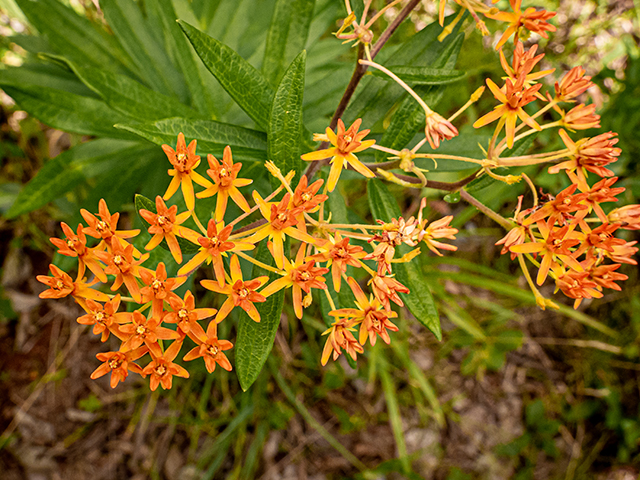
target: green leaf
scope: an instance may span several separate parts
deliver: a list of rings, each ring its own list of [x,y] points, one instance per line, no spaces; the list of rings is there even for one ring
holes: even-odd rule
[[[388,67],[391,71],[407,83],[411,83],[421,85],[440,85],[453,83],[462,79],[466,76],[466,73],[461,71],[443,68],[437,68],[414,66],[397,66],[395,67]],[[391,81],[390,77],[384,73],[378,70],[372,69],[371,74],[385,79]]]
[[[176,20],[178,16],[171,1],[158,1],[145,4],[148,9],[154,12],[162,25],[165,42],[169,51],[173,53],[177,64],[184,78],[191,97],[191,104],[202,113],[209,117],[215,117],[216,106],[211,93],[208,88],[209,76],[201,62],[197,60],[197,55],[184,35]],[[187,14],[188,5],[180,10],[180,14]],[[217,2],[206,2],[211,5]]]
[[[135,207],[138,212],[142,209],[148,210],[153,213],[157,213],[155,202],[148,198],[140,194],[135,194]],[[176,237],[183,255],[188,255],[196,253],[200,250],[200,245],[197,245],[181,237]],[[170,251],[169,247],[165,239],[159,245],[166,250]],[[149,225],[149,224],[140,214],[140,217],[144,223],[144,224]]]
[[[172,118],[158,121],[153,123],[135,124],[118,124],[117,128],[131,132],[157,145],[169,144],[175,145],[178,133],[182,132],[189,141],[195,138],[198,142],[197,151],[203,155],[210,153],[221,158],[225,146],[231,146],[234,159],[239,160],[263,161],[266,159],[267,141],[266,135],[262,132],[232,125],[209,120],[194,120],[187,118]]]
[[[434,334],[438,340],[442,339],[439,315],[430,290],[427,285],[420,267],[419,257],[409,262],[394,264],[394,269],[397,280],[409,288],[410,293],[400,295],[408,309],[416,318],[420,322]],[[401,212],[395,199],[381,181],[377,179],[368,180],[368,197],[370,206],[374,219],[380,219],[387,222],[394,218],[401,217]],[[400,248],[401,253],[407,248]]]
[[[262,319],[259,323],[254,322],[244,311],[240,312],[236,346],[236,370],[241,387],[245,392],[255,382],[273,346],[284,303],[284,288],[266,298],[266,302],[255,305]],[[274,265],[274,261],[269,252],[266,240],[261,242],[256,250],[255,259],[269,265]],[[270,282],[282,277],[276,273],[267,271],[258,267],[254,267],[253,278],[268,274]],[[285,251],[288,251],[288,242],[285,242]]]
[[[292,170],[296,171],[296,178],[300,178],[302,166],[301,161],[302,111],[302,106],[304,87],[306,56],[304,49],[293,61],[285,73],[278,87],[274,96],[270,114],[267,139],[268,143],[268,157],[285,175]],[[272,177],[271,181],[274,189],[279,185],[280,181]],[[292,184],[298,184],[295,180]]]
[[[112,127],[117,123],[129,123],[132,119],[110,108],[107,104],[100,100],[42,86],[4,86],[0,75],[0,86],[19,104],[21,108],[47,125],[62,130],[88,135],[104,136],[114,138],[132,139],[136,137],[126,132]]]
[[[184,79],[175,69],[167,56],[166,51],[158,44],[142,14],[138,3],[130,0],[102,0],[100,4],[109,25],[136,67],[136,72],[146,80],[153,89],[168,95],[178,95],[180,99],[184,98]]]
[[[269,114],[273,96],[273,89],[260,73],[251,65],[233,50],[220,42],[180,19],[178,22],[205,65],[235,102],[255,121],[258,126],[266,130],[269,122]]]
[[[21,190],[15,202],[5,216],[11,218],[33,211],[60,197],[73,189],[80,183],[101,173],[106,169],[121,168],[120,165],[124,164],[132,158],[138,158],[148,153],[149,146],[134,142],[110,139],[98,139],[71,148],[45,163],[34,178]]]
[[[85,68],[77,65],[63,57],[48,56],[49,58],[66,63],[82,82],[105,101],[113,109],[140,121],[152,121],[172,117],[189,117],[202,118],[202,115],[183,104],[174,97],[167,96],[150,89],[137,81],[127,76],[109,72],[99,68]]]
[[[127,69],[123,53],[116,40],[91,22],[57,0],[17,0],[18,5],[25,14],[31,24],[43,35],[54,50],[81,64],[110,69],[125,73]]]
[[[273,84],[277,84],[283,73],[286,65],[293,61],[297,54],[304,49],[306,43],[315,4],[315,0],[277,0],[267,37],[265,54],[262,66],[262,71],[266,79]]]
[[[7,86],[14,86],[18,87],[27,86],[44,86],[58,90],[63,90],[67,92],[83,96],[88,96],[95,97],[94,93],[88,88],[71,72],[67,69],[55,64],[47,63],[26,63],[18,67],[8,67],[0,69],[0,84]]]

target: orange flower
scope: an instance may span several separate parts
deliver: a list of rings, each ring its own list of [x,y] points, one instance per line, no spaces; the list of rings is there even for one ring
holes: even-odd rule
[[[197,240],[201,247],[198,253],[178,271],[178,275],[184,275],[194,270],[204,262],[208,264],[213,263],[213,268],[218,284],[222,287],[225,283],[225,273],[223,256],[228,256],[226,252],[243,251],[254,249],[254,245],[250,243],[229,241],[229,236],[231,235],[233,227],[230,225],[225,227],[223,221],[216,223],[215,219],[210,219],[207,228],[207,236],[198,238]]]
[[[581,66],[576,66],[567,73],[560,82],[556,82],[555,85],[556,98],[561,101],[570,102],[574,98],[580,95],[593,85],[590,76],[585,76],[585,69]]]
[[[108,266],[104,269],[106,274],[116,276],[111,288],[112,292],[116,290],[124,283],[135,301],[139,303],[141,300],[140,290],[136,279],[140,277],[140,265],[148,258],[148,254],[143,255],[140,259],[134,261],[133,256],[134,245],[128,245],[124,249],[116,237],[112,237],[111,252],[105,252],[97,251],[96,256]]]
[[[455,235],[459,230],[448,225],[453,220],[453,216],[446,216],[427,225],[427,220],[425,220],[418,234],[418,241],[424,241],[428,248],[437,255],[442,256],[442,254],[437,250],[440,249],[451,251],[456,251],[457,247],[453,245],[443,243],[435,240],[438,238],[443,238],[455,240]]]
[[[332,353],[334,362],[344,350],[355,362],[357,353],[363,354],[364,348],[358,343],[352,333],[353,329],[349,320],[339,319],[328,329],[321,335],[329,335],[324,347],[321,359],[321,365],[326,365]]]
[[[55,245],[58,249],[59,254],[72,257],[77,257],[79,260],[79,269],[78,276],[83,277],[85,270],[85,265],[103,283],[107,283],[107,278],[101,265],[91,249],[86,246],[86,237],[83,231],[83,226],[79,223],[76,235],[73,231],[66,223],[62,222],[61,227],[66,236],[66,240],[55,238],[50,238],[51,243]]]
[[[441,140],[448,140],[456,137],[459,133],[453,124],[434,111],[432,111],[426,115],[425,124],[425,136],[429,143],[432,149],[438,149]]]
[[[168,174],[173,177],[163,197],[166,200],[170,199],[180,187],[188,210],[193,211],[195,205],[193,183],[194,182],[206,188],[212,187],[211,183],[195,171],[200,162],[200,156],[196,155],[196,140],[192,140],[187,148],[184,133],[179,133],[177,142],[176,151],[168,145],[162,145],[162,148],[174,168],[168,170]]]
[[[115,235],[124,243],[124,239],[135,237],[140,233],[140,229],[130,230],[117,230],[117,225],[120,214],[116,212],[111,216],[104,198],[99,200],[99,214],[100,220],[94,215],[84,209],[79,210],[82,216],[89,226],[83,230],[85,234],[95,238],[100,238],[102,239],[96,248],[105,249],[111,245],[111,237]]]
[[[159,262],[155,272],[145,269],[140,269],[140,277],[146,286],[140,289],[143,303],[152,301],[152,316],[160,318],[162,315],[164,302],[170,302],[171,298],[180,299],[173,291],[180,286],[186,281],[187,277],[175,278],[167,278],[166,268],[163,262]]]
[[[168,209],[161,196],[156,196],[156,213],[143,209],[138,212],[150,225],[147,230],[154,235],[145,247],[146,250],[151,250],[155,248],[165,239],[170,251],[176,263],[182,263],[182,253],[176,235],[183,237],[185,228],[179,226],[190,217],[191,213],[187,211],[177,215],[177,207],[175,204]]]
[[[242,167],[241,163],[233,163],[231,148],[228,146],[224,148],[222,166],[213,155],[208,154],[208,161],[210,168],[207,173],[215,183],[196,195],[197,198],[207,198],[217,194],[216,205],[215,219],[219,221],[223,220],[229,196],[244,212],[249,212],[250,208],[246,200],[237,188],[251,184],[254,181],[250,179],[238,179],[237,176]]]
[[[635,204],[633,205],[629,205],[612,210],[607,217],[610,222],[616,222],[621,224],[621,228],[629,230],[640,230],[640,205]]]
[[[362,247],[358,246],[349,245],[349,238],[342,239],[337,231],[335,237],[331,237],[322,245],[318,247],[319,253],[308,258],[321,262],[327,262],[326,267],[331,266],[331,272],[334,290],[339,293],[341,286],[341,277],[343,273],[346,273],[348,264],[360,269],[360,264],[359,259],[361,259],[366,255]]]
[[[589,277],[589,272],[584,271],[580,272],[569,270],[556,278],[556,287],[561,290],[567,297],[575,299],[574,306],[577,309],[581,302],[585,298],[600,298],[604,295],[597,289],[598,285]]]
[[[150,390],[155,391],[160,384],[164,390],[171,389],[173,376],[178,376],[184,378],[189,378],[189,373],[181,366],[173,362],[182,347],[182,341],[173,341],[164,354],[157,343],[151,345],[149,350],[152,360],[142,371],[144,376],[150,375]]]
[[[191,292],[187,291],[184,297],[184,301],[177,296],[170,299],[170,304],[173,311],[165,313],[164,321],[168,323],[177,323],[180,330],[185,334],[189,334],[190,337],[195,340],[199,335],[204,334],[202,327],[196,322],[211,317],[216,314],[217,310],[213,308],[195,308],[195,298]]]
[[[217,336],[217,322],[210,322],[204,338],[199,339],[199,345],[190,351],[184,356],[183,360],[190,361],[201,357],[204,359],[206,368],[209,373],[213,373],[217,365],[226,370],[231,371],[232,367],[226,356],[223,352],[232,348],[232,343],[226,340],[220,340]]]
[[[315,239],[294,226],[298,223],[296,217],[302,210],[302,206],[291,210],[289,207],[291,197],[290,193],[285,194],[280,203],[267,203],[260,196],[257,191],[253,191],[253,196],[264,218],[269,222],[252,235],[246,239],[249,242],[255,244],[268,236],[273,242],[272,254],[278,268],[283,268],[285,259],[284,248],[284,239],[286,235],[306,243],[315,244]]]
[[[120,326],[120,331],[126,336],[126,340],[122,346],[122,350],[132,350],[140,346],[144,343],[149,349],[154,344],[156,344],[158,339],[167,340],[180,338],[180,335],[175,331],[159,326],[161,322],[158,318],[154,317],[148,319],[138,311],[134,311],[132,315],[132,323]]]
[[[360,344],[364,345],[368,337],[372,346],[376,344],[377,335],[379,335],[385,343],[390,344],[390,338],[387,330],[394,331],[398,331],[398,327],[388,320],[397,316],[397,312],[387,311],[376,298],[372,296],[368,299],[356,281],[350,276],[347,281],[355,296],[357,309],[348,308],[340,309],[329,312],[329,315],[337,317],[346,317],[351,319],[353,325],[360,324],[359,338],[358,340]]]
[[[71,294],[82,305],[85,299],[91,299],[105,302],[110,300],[109,296],[90,287],[91,284],[87,284],[80,280],[74,282],[68,274],[51,263],[49,268],[53,276],[37,275],[36,279],[50,288],[40,293],[39,297],[44,299],[51,298],[63,298]]]
[[[369,282],[375,297],[384,307],[387,311],[391,311],[390,301],[392,301],[401,307],[405,305],[404,304],[398,293],[410,294],[409,289],[394,278],[390,276],[382,275],[374,275]]]
[[[145,346],[129,351],[116,351],[96,354],[97,359],[104,363],[97,368],[90,376],[91,380],[101,377],[110,372],[111,372],[110,384],[111,388],[115,388],[120,381],[124,381],[127,378],[129,370],[142,375],[142,370],[138,365],[133,362],[147,353],[149,349]]]
[[[476,121],[473,125],[474,128],[479,128],[491,123],[500,118],[505,122],[506,134],[506,139],[508,148],[512,148],[514,142],[516,122],[518,118],[532,128],[539,131],[542,129],[535,120],[525,111],[523,107],[535,100],[535,96],[542,85],[540,84],[525,88],[524,83],[525,77],[521,75],[515,83],[509,77],[505,82],[504,91],[498,88],[496,84],[490,79],[485,80],[488,86],[496,99],[502,103],[502,105],[496,106],[493,111],[485,115]]]
[[[589,270],[589,278],[601,288],[609,288],[614,290],[621,291],[621,287],[614,282],[617,281],[623,281],[628,279],[627,275],[615,272],[622,264],[610,264],[606,265],[592,266]]]
[[[332,165],[327,182],[327,188],[330,192],[334,190],[342,170],[347,164],[351,165],[357,172],[369,178],[375,177],[375,174],[358,159],[354,154],[365,150],[372,146],[376,140],[369,140],[363,141],[363,138],[371,131],[367,129],[360,132],[357,132],[363,120],[357,119],[346,131],[343,121],[339,118],[336,132],[327,127],[325,134],[316,134],[313,140],[320,140],[326,142],[330,142],[333,146],[329,148],[308,153],[301,156],[302,159],[307,161],[322,160],[329,158]]]
[[[611,188],[617,181],[618,177],[612,177],[603,179],[596,183],[589,189],[584,192],[587,193],[587,197],[584,201],[590,208],[589,212],[594,211],[602,223],[607,223],[607,216],[600,205],[601,203],[612,202],[617,202],[618,200],[616,196],[625,191],[624,187]]]
[[[534,67],[545,55],[543,54],[535,55],[538,45],[533,45],[530,49],[525,52],[523,42],[517,41],[514,49],[512,65],[509,65],[504,54],[502,48],[499,53],[500,61],[503,69],[510,79],[515,83],[520,76],[525,76],[525,80],[524,84],[528,86],[533,82],[541,78],[554,72],[556,69],[549,69],[535,73],[531,73]]]
[[[309,185],[308,184],[307,176],[303,175],[291,198],[289,208],[292,209],[298,209],[301,211],[296,216],[298,223],[297,225],[300,230],[306,232],[306,224],[304,214],[314,212],[318,209],[321,203],[325,202],[328,198],[328,196],[323,194],[318,195],[317,192],[325,181],[321,179],[316,181]]]
[[[484,13],[488,17],[500,21],[509,22],[509,25],[496,45],[496,49],[500,49],[506,42],[512,34],[515,34],[516,40],[521,36],[520,32],[523,27],[531,32],[537,33],[544,38],[548,38],[547,32],[554,32],[557,28],[546,21],[556,16],[556,12],[547,12],[545,9],[537,10],[532,6],[523,11],[521,9],[522,0],[509,0],[513,13],[499,11],[498,13]]]
[[[90,299],[87,300],[85,309],[88,313],[77,318],[77,323],[84,325],[93,325],[93,334],[97,335],[101,334],[101,341],[105,342],[108,338],[111,331],[117,336],[121,337],[117,324],[127,323],[132,321],[132,313],[124,312],[117,312],[121,299],[120,295],[116,295],[113,299],[107,302],[103,305]]]
[[[588,129],[593,128],[600,128],[600,116],[595,113],[595,105],[579,104],[565,114],[563,116],[562,124],[571,131]]]
[[[237,256],[233,255],[230,262],[231,282],[223,287],[217,282],[210,280],[202,280],[201,285],[209,290],[228,296],[227,300],[222,305],[215,319],[215,323],[219,323],[227,317],[234,307],[239,306],[247,313],[252,320],[260,323],[260,316],[254,304],[267,301],[265,296],[255,291],[267,282],[269,278],[268,276],[261,276],[249,281],[243,281],[241,268]]]
[[[287,259],[285,259],[284,267],[286,275],[274,281],[265,287],[260,293],[266,297],[286,287],[292,287],[292,291],[294,310],[297,318],[301,319],[303,310],[302,291],[310,295],[310,288],[326,289],[325,279],[322,275],[330,271],[326,268],[315,267],[315,260],[308,259],[305,263],[305,257],[306,245],[302,244],[297,253],[295,261],[292,263]]]
[[[585,215],[581,215],[582,219],[586,214],[589,207],[582,202],[589,196],[586,193],[574,194],[578,186],[577,184],[573,184],[561,192],[554,198],[547,202],[522,222],[522,225],[527,226],[544,219],[548,217],[548,223],[550,226],[556,223],[564,225],[566,220],[574,218],[571,213],[583,211]]]
[[[633,245],[637,245],[637,241],[633,241],[631,242],[627,242],[623,245],[617,245],[613,247],[613,253],[606,253],[606,256],[616,263],[624,263],[633,265],[637,265],[637,261],[630,257],[638,253],[638,248]]]

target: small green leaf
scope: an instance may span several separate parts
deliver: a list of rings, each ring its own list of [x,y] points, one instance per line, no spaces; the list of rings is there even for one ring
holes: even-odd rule
[[[263,161],[266,159],[267,141],[266,135],[262,132],[232,125],[209,120],[194,120],[187,118],[170,118],[151,123],[129,124],[119,124],[117,128],[131,132],[157,145],[169,144],[174,146],[178,135],[181,131],[189,141],[193,139],[197,140],[197,151],[203,155],[210,153],[218,157],[222,156],[224,147],[228,145],[232,148],[234,160],[259,160]]]
[[[286,67],[305,46],[314,9],[315,0],[277,0],[267,37],[265,54],[262,66],[262,71],[266,79],[276,86]]]
[[[449,203],[459,203],[461,196],[459,189],[458,191],[452,192],[444,196],[444,200]]]
[[[153,213],[157,213],[155,202],[148,198],[139,194],[135,194],[135,207],[138,212],[142,209],[148,210]],[[200,250],[200,245],[197,245],[181,237],[176,237],[183,255],[188,255],[196,253]],[[160,246],[169,252],[169,247],[165,239],[160,244]],[[140,214],[140,217],[144,223],[144,224],[149,225],[149,224]]]
[[[241,310],[235,349],[237,374],[242,390],[247,391],[257,378],[265,363],[274,343],[284,303],[284,288],[268,297],[264,303],[255,304],[261,319],[259,323],[254,322],[245,312]],[[268,250],[266,239],[259,244],[254,258],[264,263],[273,266],[274,262]],[[270,282],[282,277],[276,273],[267,271],[256,266],[253,270],[252,278],[268,274]],[[288,241],[285,241],[285,251],[289,251]]]
[[[112,127],[117,123],[130,123],[133,119],[110,108],[107,104],[100,100],[42,86],[4,86],[0,76],[0,84],[7,94],[11,96],[22,109],[49,126],[62,130],[88,135],[104,136],[114,138],[135,139],[134,135]]]
[[[400,294],[405,304],[411,313],[441,341],[442,337],[439,316],[430,290],[427,285],[420,267],[419,257],[409,262],[394,264],[394,269],[397,280],[409,288],[410,294]],[[375,219],[380,219],[387,222],[402,215],[395,198],[391,195],[386,186],[378,179],[368,180],[368,197],[371,210]],[[406,251],[406,248],[400,248],[400,252]]]
[[[98,139],[71,148],[45,163],[34,178],[21,190],[15,202],[6,214],[6,218],[13,218],[37,209],[58,198],[72,190],[86,179],[99,174],[105,169],[116,168],[133,158],[144,157],[149,151],[149,146],[136,142],[108,139]]]
[[[152,121],[172,117],[187,117],[202,118],[202,115],[183,104],[174,97],[167,96],[150,89],[133,79],[127,76],[109,72],[103,69],[81,67],[61,57],[54,58],[65,62],[85,85],[98,95],[113,109],[140,121]]]
[[[293,169],[296,173],[296,178],[300,178],[301,164],[302,106],[304,87],[306,56],[304,49],[294,60],[285,73],[280,84],[277,89],[273,99],[270,115],[267,139],[268,147],[268,157],[285,175]],[[274,190],[281,182],[272,176],[271,180]]]
[[[397,66],[388,68],[405,82],[420,85],[440,85],[453,83],[462,79],[466,76],[466,73],[458,70],[443,68],[436,68],[416,66]],[[378,70],[372,69],[371,74],[385,79],[391,81],[390,77],[384,73]]]
[[[232,49],[180,19],[178,22],[205,65],[235,102],[255,121],[258,126],[266,130],[269,122],[269,114],[273,96],[273,89],[260,73],[250,64]]]

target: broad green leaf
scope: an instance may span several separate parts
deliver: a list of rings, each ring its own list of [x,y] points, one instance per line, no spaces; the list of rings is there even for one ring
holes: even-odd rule
[[[267,136],[268,144],[268,157],[285,175],[292,170],[296,171],[296,178],[300,178],[302,163],[300,157],[301,153],[302,119],[302,103],[303,99],[306,57],[306,51],[303,50],[293,61],[285,73],[275,93],[271,109]],[[272,178],[272,184],[275,189],[280,184],[279,180]],[[293,185],[298,183],[294,180]]]
[[[183,21],[179,20],[180,25],[205,65],[220,83],[225,90],[233,99],[256,123],[261,128],[268,129],[269,114],[273,96],[273,90],[269,84],[257,70],[234,51],[225,45]]]
[[[55,64],[47,63],[26,63],[18,67],[8,67],[0,69],[0,84],[7,86],[14,86],[18,87],[27,86],[44,86],[58,90],[61,90],[78,95],[99,98],[87,87],[71,72],[67,69]]]
[[[286,67],[305,46],[314,9],[315,0],[277,0],[267,37],[265,54],[262,66],[262,71],[266,79],[276,86]]]
[[[392,118],[390,124],[380,141],[382,145],[399,150],[407,146],[415,134],[425,128],[425,113],[421,106],[410,96],[406,95],[399,108]],[[453,37],[448,37],[450,41],[429,67],[451,69],[455,64],[464,40],[464,34],[461,33]],[[438,103],[443,93],[443,87],[427,85],[420,85],[413,90],[429,105],[433,107]],[[383,152],[376,152],[376,161],[384,161],[389,156]]]
[[[184,79],[175,69],[166,54],[165,50],[158,44],[144,18],[138,3],[130,0],[102,0],[100,4],[109,25],[124,49],[136,66],[136,72],[149,83],[152,88],[167,95],[178,95],[180,99],[185,99]]]
[[[147,8],[154,12],[162,26],[165,43],[170,53],[173,53],[174,58],[182,73],[189,91],[191,99],[191,105],[210,118],[214,118],[216,109],[211,93],[208,89],[208,74],[202,63],[198,61],[197,55],[184,35],[176,20],[178,16],[174,7],[170,1],[159,1],[146,4]],[[207,2],[212,5],[217,2]],[[182,10],[188,9],[187,5]]]
[[[67,64],[83,83],[102,98],[112,108],[139,121],[152,121],[172,117],[189,117],[202,118],[201,114],[184,105],[174,97],[167,96],[150,89],[137,81],[127,76],[113,73],[97,68],[85,68],[66,60]],[[66,61],[61,56],[57,58]]]
[[[235,349],[237,374],[241,387],[245,392],[252,385],[258,376],[273,346],[284,303],[284,288],[268,297],[264,303],[255,304],[262,320],[256,324],[245,312],[241,310]],[[263,263],[274,266],[274,262],[267,248],[266,241],[262,241],[256,250],[255,258]],[[269,274],[269,282],[282,277],[276,273],[267,271],[258,267],[254,267],[252,278]],[[288,251],[288,242],[285,242],[285,251]]]
[[[462,79],[466,76],[465,72],[450,69],[413,66],[397,66],[388,68],[391,71],[407,83],[422,85],[440,85],[453,83]],[[372,69],[371,73],[376,76],[392,81],[390,77],[378,70]]]
[[[194,139],[198,141],[197,150],[200,155],[212,154],[221,158],[224,147],[228,145],[232,148],[234,159],[239,160],[266,161],[267,139],[264,133],[258,131],[210,120],[194,120],[187,118],[172,118],[158,121],[154,123],[134,124],[119,124],[118,128],[134,133],[157,145],[168,144],[174,146],[178,135],[182,131],[188,141]]]
[[[42,86],[25,86],[21,87],[5,86],[0,76],[0,85],[20,106],[24,110],[47,125],[62,130],[88,135],[104,136],[114,138],[135,139],[134,135],[112,127],[117,123],[130,123],[133,119],[114,110],[100,100]]]
[[[137,193],[135,196],[135,207],[138,214],[141,209],[147,210],[153,213],[157,213],[156,206],[154,201]],[[177,237],[177,240],[183,255],[190,255],[198,252],[201,245],[197,245],[181,237]],[[169,251],[168,243],[164,239],[160,244],[161,247],[168,251]],[[140,214],[140,217],[145,225],[149,225],[149,224]]]
[[[410,293],[400,295],[408,309],[416,318],[420,322],[434,334],[438,340],[442,339],[439,315],[431,293],[420,267],[420,256],[409,262],[394,264],[394,270],[397,280],[409,288]],[[380,219],[387,222],[402,215],[395,198],[391,195],[386,186],[378,179],[368,180],[368,197],[370,206],[374,219]],[[406,252],[406,248],[400,248],[400,253]]]
[[[143,157],[149,150],[148,146],[137,142],[109,139],[98,139],[71,148],[45,163],[34,178],[21,190],[15,202],[7,213],[7,218],[13,218],[37,209],[58,198],[72,190],[87,179],[95,176],[109,169],[119,168],[132,158]]]
[[[57,0],[17,0],[18,5],[25,14],[31,24],[43,35],[54,50],[72,60],[84,65],[90,65],[122,72],[132,69],[132,63],[122,55],[122,51],[116,40],[91,22]]]

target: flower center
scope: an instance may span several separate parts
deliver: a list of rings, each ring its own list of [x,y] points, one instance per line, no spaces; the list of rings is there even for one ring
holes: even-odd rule
[[[310,201],[312,199],[312,195],[308,192],[305,192],[305,193],[301,195],[302,200],[306,202]]]
[[[276,219],[282,222],[285,222],[287,219],[287,215],[285,213],[281,213],[277,215]]]
[[[300,279],[303,281],[307,281],[311,279],[311,274],[307,271],[305,271],[300,273]]]
[[[165,217],[163,216],[159,216],[158,215],[157,220],[158,225],[162,226],[165,225],[168,221],[169,220]]]
[[[114,370],[120,367],[122,363],[122,360],[114,357],[108,361],[108,364],[111,369]]]
[[[221,168],[219,174],[221,177],[225,177],[228,176],[228,170],[227,172],[226,168]]]
[[[139,325],[136,329],[136,334],[140,335],[144,335],[146,332],[146,327],[142,325]]]
[[[115,255],[113,259],[113,262],[116,266],[120,266],[123,262],[123,258],[119,255]]]
[[[157,291],[161,289],[163,285],[163,282],[155,278],[151,285],[153,290],[157,292]]]
[[[58,290],[59,290],[63,289],[65,285],[64,284],[61,280],[58,280],[55,284],[54,288]]]
[[[219,352],[219,350],[218,346],[214,345],[212,345],[208,347],[207,352],[208,353],[212,356],[216,356]]]
[[[344,258],[348,256],[347,251],[343,248],[339,248],[336,253],[336,257],[337,256],[341,258]]]
[[[158,365],[155,369],[156,374],[160,376],[163,376],[166,372],[167,370],[165,366],[163,365]]]
[[[188,318],[189,314],[188,310],[184,308],[183,308],[178,311],[178,317],[183,320],[187,318]]]
[[[98,221],[95,228],[98,232],[102,234],[104,232],[108,230],[108,228],[107,224],[103,221]]]
[[[98,312],[94,314],[94,318],[97,323],[102,323],[105,317],[105,316],[103,312]]]
[[[352,142],[353,139],[351,135],[345,134],[343,137],[344,140],[348,143]]]
[[[246,298],[249,294],[249,291],[245,288],[243,288],[238,291],[238,296],[242,299]]]
[[[217,245],[219,242],[219,240],[217,236],[215,235],[209,238],[211,243],[214,245]]]

